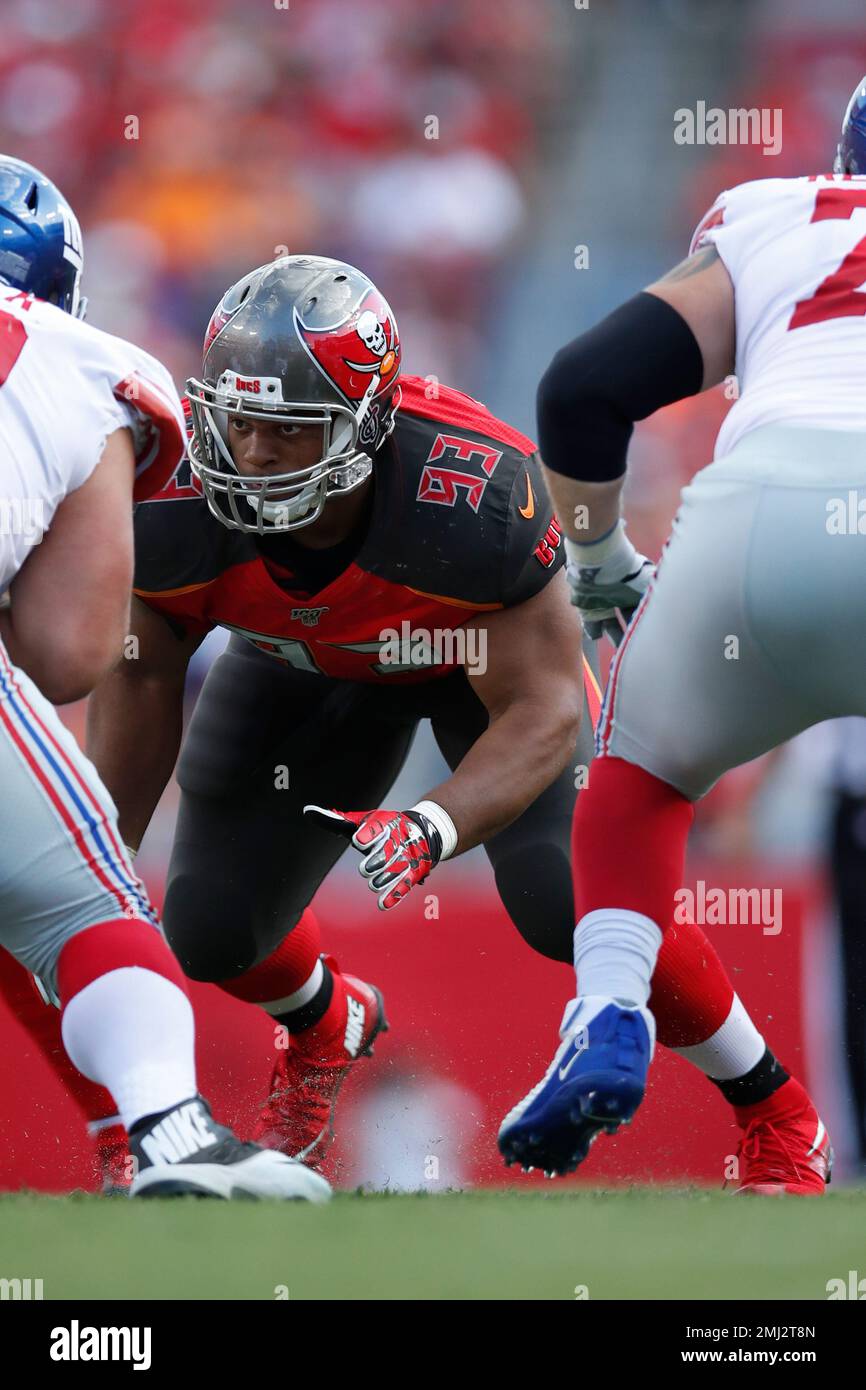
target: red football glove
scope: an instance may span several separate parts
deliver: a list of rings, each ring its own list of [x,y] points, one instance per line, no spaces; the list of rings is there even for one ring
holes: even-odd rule
[[[320,824],[348,839],[363,855],[359,868],[372,891],[378,894],[378,907],[387,910],[397,905],[413,887],[424,881],[441,856],[442,845],[439,833],[425,815],[415,811],[342,811],[309,805],[304,807],[304,813],[314,815]]]

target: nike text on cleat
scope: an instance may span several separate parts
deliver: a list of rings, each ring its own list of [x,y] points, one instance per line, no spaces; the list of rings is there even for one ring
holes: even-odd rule
[[[543,1079],[508,1113],[499,1131],[498,1146],[507,1163],[519,1162],[527,1171],[536,1166],[551,1174],[571,1173],[584,1159],[599,1132],[614,1133],[620,1124],[630,1122],[643,1097],[655,1036],[654,1019],[647,1009],[625,1006],[604,997],[586,996],[567,1004],[561,1031],[562,1041]]]
[[[332,1191],[324,1178],[289,1157],[240,1140],[226,1127],[214,1121],[207,1103],[200,1097],[195,1097],[134,1127],[130,1137],[130,1152],[138,1169],[129,1190],[132,1197],[160,1197],[190,1195],[202,1197],[303,1200],[319,1203],[327,1201]]]
[[[364,1024],[367,1011],[363,1003],[347,994],[347,1019],[344,1037],[344,1047],[347,1053],[353,1058],[357,1057],[362,1045],[364,1032]]]

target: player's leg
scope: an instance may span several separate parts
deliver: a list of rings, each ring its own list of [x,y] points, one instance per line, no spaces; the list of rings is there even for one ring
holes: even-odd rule
[[[0,779],[14,813],[5,815],[0,843],[0,944],[61,999],[63,1041],[70,1059],[85,1077],[110,1091],[128,1134],[138,1169],[132,1191],[146,1193],[187,1190],[224,1196],[239,1192],[324,1199],[329,1189],[299,1165],[279,1166],[274,1155],[240,1144],[228,1130],[215,1124],[196,1087],[193,1018],[182,975],[160,934],[155,914],[119,840],[114,806],[88,760],[33,683],[12,665],[0,644]]]
[[[816,1112],[800,1083],[789,1075],[774,1056],[739,999],[719,957],[699,926],[688,923],[673,927],[666,933],[652,979],[651,1008],[656,1020],[659,1042],[684,1056],[715,1084],[731,1105],[744,1133],[759,1122],[775,1121],[793,1151],[802,1148],[801,1125]],[[581,730],[571,763],[516,821],[485,845],[504,908],[528,944],[543,955],[571,964],[573,959],[574,909],[571,863],[574,809],[593,757],[592,713],[587,693]],[[454,769],[487,724],[487,712],[464,680],[452,681],[447,700],[440,698],[433,719],[434,733],[448,765]],[[588,644],[591,673],[597,678],[597,657],[593,644]]]
[[[391,784],[407,754],[416,723],[385,721],[376,687],[336,680],[289,668],[236,637],[211,668],[193,712],[177,769],[181,798],[168,873],[163,917],[168,939],[189,977],[212,982],[229,981],[264,962],[298,923],[321,882],[345,850],[345,843],[302,814],[305,803],[378,798]]]
[[[642,1097],[652,1045],[652,1017],[646,1010],[650,976],[681,883],[693,803],[730,766],[749,760],[822,718],[862,710],[866,700],[866,657],[856,635],[866,615],[856,578],[857,558],[826,531],[831,487],[794,488],[741,480],[712,468],[685,492],[680,517],[655,583],[620,648],[610,679],[599,737],[600,757],[575,817],[575,958],[581,998],[568,1017],[561,1051],[535,1099],[516,1116],[514,1132],[558,1168],[579,1162],[586,1149],[583,1139],[568,1149],[581,1127],[580,1117],[614,1127],[633,1113]],[[826,1135],[817,1126],[809,1160],[819,1165],[826,1152]]]
[[[127,1137],[110,1092],[84,1077],[71,1062],[62,1042],[59,1000],[49,996],[40,981],[17,962],[9,952],[0,949],[0,997],[36,1046],[58,1081],[85,1121],[93,1143],[93,1169],[95,1178],[105,1194],[127,1189],[132,1177],[128,1160]]]
[[[855,1153],[862,1171],[866,1174],[866,995],[866,934],[862,929],[866,916],[866,844],[863,839],[866,820],[866,799],[839,790],[835,797],[829,852],[833,898],[838,925],[843,1009],[842,1032],[855,1138]]]
[[[288,1152],[318,1159],[324,1154],[337,1092],[356,1057],[370,1053],[376,1035],[386,1027],[382,998],[374,987],[341,972],[332,957],[322,956],[318,923],[309,903],[346,846],[303,814],[304,804],[377,805],[401,768],[413,736],[415,722],[387,722],[380,716],[381,694],[375,689],[291,670],[236,641],[214,666],[201,693],[178,770],[182,796],[168,878],[164,915],[168,939],[190,977],[216,982],[235,997],[260,1006],[274,1021],[274,1063],[269,1099],[256,1121],[255,1138]]]

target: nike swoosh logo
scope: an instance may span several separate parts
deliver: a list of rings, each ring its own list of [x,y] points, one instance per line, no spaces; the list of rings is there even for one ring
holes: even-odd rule
[[[574,1063],[581,1054],[581,1050],[575,1050],[567,1065],[565,1066],[560,1066],[558,1073],[560,1081],[564,1081]]]
[[[518,508],[521,515],[526,519],[530,519],[534,516],[535,508],[535,503],[530,478],[527,472],[526,478],[527,486],[527,506]]]
[[[576,1060],[587,1050],[588,1045],[588,1040],[586,1026],[577,1030],[573,1042],[574,1050],[572,1055],[567,1064],[559,1067],[558,1074],[560,1081],[564,1081]]]

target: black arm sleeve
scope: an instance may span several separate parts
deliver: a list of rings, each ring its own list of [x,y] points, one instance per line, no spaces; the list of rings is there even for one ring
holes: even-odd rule
[[[539,442],[543,461],[550,470],[581,481],[602,482],[620,477],[626,471],[626,453],[634,423],[664,406],[701,391],[704,364],[697,340],[681,315],[659,297],[642,291],[557,353],[539,384],[537,401]]]

